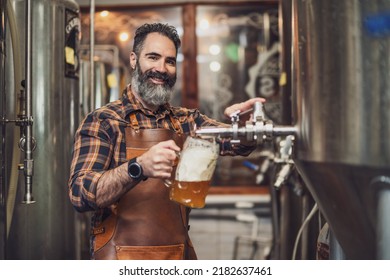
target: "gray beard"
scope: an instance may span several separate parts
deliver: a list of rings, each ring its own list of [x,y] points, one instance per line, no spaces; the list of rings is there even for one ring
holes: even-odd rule
[[[172,88],[167,85],[158,85],[154,84],[148,80],[143,82],[140,73],[140,68],[137,64],[137,66],[133,73],[131,80],[131,84],[133,89],[142,99],[146,103],[150,105],[156,106],[160,106],[169,102],[173,93],[173,86]]]

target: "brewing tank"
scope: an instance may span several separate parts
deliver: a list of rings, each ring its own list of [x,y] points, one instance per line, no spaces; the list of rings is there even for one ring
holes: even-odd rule
[[[5,141],[7,159],[5,163],[7,180],[7,206],[8,222],[5,259],[73,259],[77,258],[75,227],[75,213],[68,199],[67,181],[69,177],[70,164],[74,132],[79,122],[79,101],[78,52],[80,24],[78,4],[71,0],[32,0],[31,5],[32,31],[31,60],[32,76],[31,80],[33,128],[31,133],[37,145],[33,153],[34,167],[32,181],[32,193],[35,203],[30,204],[22,203],[25,190],[23,172],[19,172],[16,186],[9,183],[15,181],[11,173],[16,168],[14,148],[19,143],[18,134],[19,128],[12,124],[8,123]],[[18,54],[8,35],[7,46],[6,83],[8,87],[5,92],[7,105],[7,119],[17,119],[15,108],[16,96],[22,89],[18,80],[14,87],[14,67],[21,67],[24,80],[26,69],[25,63],[26,55],[26,1],[10,0],[12,6],[19,38],[18,46],[21,57],[21,65],[14,65],[12,57]],[[23,164],[23,152],[20,152],[19,162]],[[15,190],[16,196],[11,195]]]
[[[386,216],[387,194],[390,188],[390,21],[390,1],[382,0],[352,0],[348,1],[330,0],[325,1],[305,0],[292,0],[292,92],[295,106],[293,115],[298,130],[295,148],[294,161],[329,224],[347,259],[375,259],[390,258],[390,254],[385,252],[390,241],[389,220]]]

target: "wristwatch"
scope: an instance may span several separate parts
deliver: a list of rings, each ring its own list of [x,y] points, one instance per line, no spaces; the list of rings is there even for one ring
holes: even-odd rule
[[[148,177],[144,176],[142,166],[135,160],[138,158],[132,158],[128,163],[128,173],[130,177],[134,180],[146,180],[147,178]]]

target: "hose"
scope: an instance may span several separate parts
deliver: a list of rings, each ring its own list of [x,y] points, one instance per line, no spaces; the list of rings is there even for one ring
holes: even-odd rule
[[[301,235],[304,229],[314,215],[318,209],[317,203],[315,203],[311,211],[308,215],[305,220],[301,226],[297,235],[297,237],[295,241],[293,252],[292,260],[295,260],[296,258],[297,251],[298,245],[300,238]]]

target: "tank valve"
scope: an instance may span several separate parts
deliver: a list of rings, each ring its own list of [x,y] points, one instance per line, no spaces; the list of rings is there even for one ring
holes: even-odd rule
[[[274,126],[271,120],[266,120],[262,102],[256,102],[251,110],[243,112],[237,111],[231,115],[231,120],[232,122],[231,127],[203,127],[195,131],[196,135],[200,137],[209,136],[213,136],[221,138],[230,138],[232,143],[240,143],[240,141],[244,139],[249,142],[256,141],[259,146],[266,141],[272,141],[274,137],[279,136],[296,135],[296,127],[290,126]],[[245,126],[239,127],[239,120],[240,116],[251,111],[253,115],[252,119],[246,122]]]
[[[276,174],[276,178],[274,184],[274,188],[278,189],[284,184],[290,175],[293,169],[293,160],[291,159],[294,136],[292,135],[288,135],[285,140],[279,142],[280,147],[281,145],[279,157],[276,157],[274,161],[282,166],[280,169],[280,171]]]

